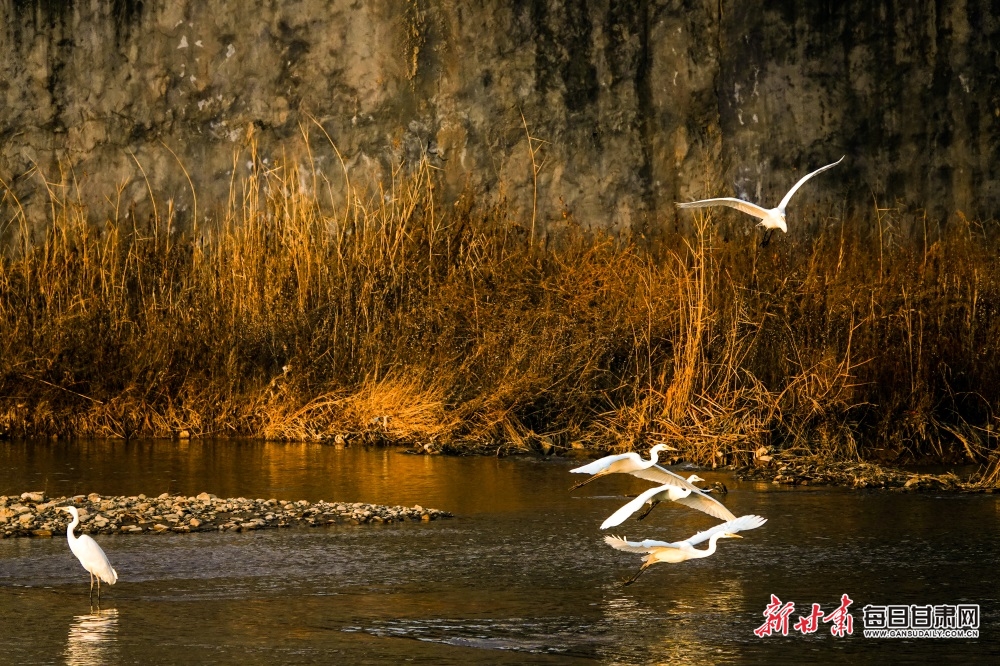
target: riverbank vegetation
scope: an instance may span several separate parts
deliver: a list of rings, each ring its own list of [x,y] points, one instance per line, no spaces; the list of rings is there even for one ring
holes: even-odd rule
[[[1000,240],[994,229],[961,218],[903,234],[892,210],[846,219],[813,211],[814,230],[795,230],[763,247],[749,220],[720,210],[693,217],[691,230],[618,236],[574,225],[570,212],[544,235],[498,200],[482,201],[472,191],[445,206],[435,194],[435,170],[428,165],[369,190],[346,183],[346,203],[336,205],[299,187],[314,177],[288,163],[259,169],[239,184],[212,224],[178,233],[173,209],[165,201],[149,216],[120,213],[96,224],[74,201],[53,199],[49,228],[32,241],[12,191],[4,193],[3,220],[26,230],[4,249],[0,273],[0,430],[5,436],[194,437],[242,436],[416,445],[432,450],[508,452],[582,447],[622,451],[667,441],[687,459],[706,464],[744,464],[776,450],[797,450],[842,459],[995,463],[1000,395]]]

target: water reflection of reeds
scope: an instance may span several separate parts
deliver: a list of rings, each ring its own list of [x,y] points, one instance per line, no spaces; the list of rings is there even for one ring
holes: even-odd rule
[[[92,609],[92,613],[75,616],[69,630],[65,655],[67,664],[71,666],[85,666],[109,663],[114,646],[118,628],[118,610],[113,608],[108,610]]]
[[[464,506],[466,510],[515,511],[545,471],[541,465],[517,467],[500,465],[495,459],[485,464],[461,457],[404,455],[390,449],[368,450],[359,447],[340,450],[316,444],[260,442],[196,442],[91,440],[76,442],[11,442],[0,448],[0,494],[23,492],[24,479],[33,479],[52,497],[99,492],[106,495],[158,494],[165,492],[196,495],[204,490],[222,497],[238,497],[351,501],[430,506],[437,508]],[[87,477],[67,476],[67,471],[87,469]],[[469,496],[481,500],[470,507]]]

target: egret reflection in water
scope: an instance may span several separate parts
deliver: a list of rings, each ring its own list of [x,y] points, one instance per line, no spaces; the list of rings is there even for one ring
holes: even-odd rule
[[[104,664],[110,662],[111,653],[114,647],[118,628],[118,610],[114,608],[103,610],[95,608],[88,614],[75,616],[70,627],[65,654],[67,664],[71,666],[83,666]]]
[[[605,595],[600,604],[603,620],[599,624],[609,636],[644,636],[643,641],[630,641],[598,645],[597,660],[608,663],[697,663],[738,662],[741,654],[734,646],[746,630],[737,619],[746,604],[745,582],[738,576],[725,576],[713,567],[698,567],[703,571],[711,569],[710,575],[667,574],[659,587],[646,589],[637,595],[608,582],[604,587]]]

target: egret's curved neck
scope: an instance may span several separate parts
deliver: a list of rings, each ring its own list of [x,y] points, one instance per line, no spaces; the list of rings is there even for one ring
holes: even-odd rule
[[[650,459],[648,463],[647,463],[650,467],[654,465],[658,462],[659,449],[655,447],[650,450]]]
[[[75,540],[77,538],[74,534],[74,529],[78,526],[79,522],[79,515],[74,515],[72,521],[68,524],[67,529],[67,539],[71,541]]]
[[[724,535],[721,531],[720,533],[713,534],[709,541],[708,547],[705,550],[691,549],[697,554],[693,557],[700,558],[708,557],[716,552],[718,540]]]

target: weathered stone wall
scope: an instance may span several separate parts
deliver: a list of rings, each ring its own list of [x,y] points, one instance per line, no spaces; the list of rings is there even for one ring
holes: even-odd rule
[[[148,186],[185,215],[193,204],[183,165],[194,183],[201,212],[226,202],[232,180],[246,172],[251,133],[262,161],[292,153],[327,176],[336,197],[343,185],[341,166],[323,131],[334,141],[356,181],[426,157],[440,169],[446,197],[469,185],[530,208],[532,172],[523,117],[540,146],[539,209],[543,218],[559,219],[565,210],[584,223],[617,228],[658,228],[674,219],[673,200],[729,194],[772,202],[805,171],[848,155],[843,166],[826,173],[798,196],[861,210],[871,207],[873,191],[882,202],[992,218],[1000,201],[1000,85],[1000,19],[986,0],[497,0],[296,0],[247,3],[234,0],[0,0],[0,173],[5,225],[17,199],[33,219],[45,216],[51,195],[67,193],[101,216],[148,199]],[[301,149],[308,133],[311,154]]]

